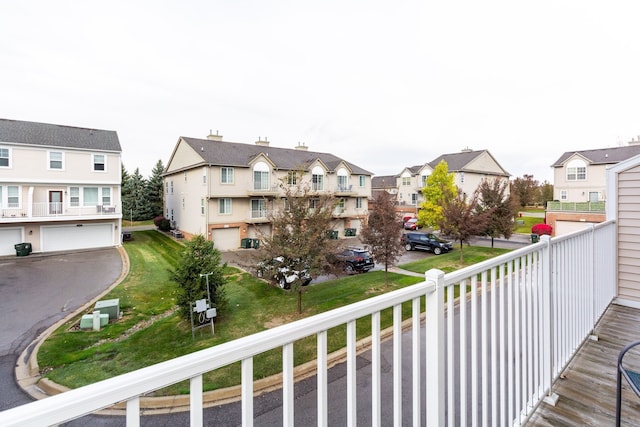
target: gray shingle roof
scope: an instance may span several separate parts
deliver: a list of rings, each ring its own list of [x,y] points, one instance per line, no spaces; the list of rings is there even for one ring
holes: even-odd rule
[[[307,169],[313,161],[320,160],[333,172],[342,161],[348,166],[353,174],[372,175],[372,173],[356,165],[331,154],[303,150],[291,149],[250,144],[181,137],[188,145],[202,157],[204,163],[224,166],[247,167],[254,158],[263,152],[274,163],[277,168],[285,170]]]
[[[593,164],[615,164],[640,154],[640,145],[629,145],[629,146],[606,148],[602,149],[571,151],[566,152],[550,166],[555,167],[562,167],[565,161],[575,154],[579,154]]]
[[[112,131],[75,127],[60,125],[4,119],[0,119],[0,143],[14,143],[45,146],[75,148],[93,150],[121,152],[121,146],[116,132]]]
[[[465,151],[441,155],[432,161],[428,163],[433,169],[443,160],[447,162],[449,172],[460,172],[465,171],[474,172],[466,167],[467,165],[475,159],[485,153],[492,157],[488,150],[481,150],[477,151]],[[498,165],[505,175],[509,175],[499,164]]]
[[[379,189],[396,188],[396,175],[387,175],[385,176],[376,176],[372,177],[371,186],[372,184],[372,189]]]

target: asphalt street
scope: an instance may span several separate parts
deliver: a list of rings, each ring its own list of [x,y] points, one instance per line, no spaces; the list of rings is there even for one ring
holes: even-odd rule
[[[122,263],[117,249],[100,250],[56,255],[0,258],[0,310],[4,327],[0,332],[0,410],[11,408],[32,400],[16,386],[14,370],[18,356],[47,328],[108,289],[120,274]],[[332,369],[329,375],[330,414],[333,421],[339,424],[343,422],[346,408],[345,368],[343,364]],[[296,424],[305,425],[315,420],[315,377],[296,383]],[[257,397],[254,404],[255,412],[255,425],[268,425],[281,424],[281,391],[276,391]],[[240,418],[240,403],[219,406],[205,410],[206,425],[238,425]],[[142,425],[189,425],[189,418],[187,413],[172,413],[162,415],[142,417]],[[89,416],[72,422],[68,425],[96,425],[115,426],[124,425],[124,417]],[[368,387],[369,352],[365,352],[358,357],[358,376],[363,394]],[[247,249],[223,254],[223,260],[247,268],[252,261]],[[529,243],[529,236],[515,236],[510,240],[495,240],[494,246],[514,249]],[[411,251],[403,254],[398,264],[436,255],[427,252]],[[358,406],[359,419],[369,422],[370,410],[367,403]],[[383,371],[389,366],[391,346],[388,341],[383,351]],[[476,239],[470,244],[491,246],[490,239]],[[392,409],[391,402],[383,402],[383,412],[388,415]],[[391,377],[383,378],[383,384],[392,384]],[[410,385],[404,395],[406,400],[411,393]],[[404,334],[403,341],[410,340],[409,334]],[[362,400],[369,402],[369,394]],[[410,408],[406,404],[404,410],[408,412]]]

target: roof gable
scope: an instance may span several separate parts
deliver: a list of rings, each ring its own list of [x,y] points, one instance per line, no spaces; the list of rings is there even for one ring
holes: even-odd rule
[[[465,172],[489,174],[507,176],[511,175],[503,168],[502,168],[492,155],[486,150],[480,150],[478,151],[464,151],[456,153],[445,154],[440,156],[427,164],[433,169],[443,160],[447,163],[449,172]]]
[[[32,145],[46,147],[53,147],[83,149],[89,150],[122,152],[116,131],[111,131],[32,122],[4,119],[0,119],[0,143],[6,143]]]

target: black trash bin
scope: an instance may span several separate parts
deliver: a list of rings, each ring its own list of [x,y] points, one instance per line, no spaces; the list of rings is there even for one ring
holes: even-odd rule
[[[531,234],[531,243],[537,243],[539,240],[539,235],[537,234]]]
[[[260,244],[260,240],[258,239],[252,239],[252,246],[254,249],[258,249]]]
[[[252,244],[252,239],[250,238],[242,238],[241,241],[241,248],[246,249],[247,249],[251,248]]]
[[[29,255],[32,251],[32,247],[30,243],[18,243],[20,244],[15,244],[14,247],[16,251],[16,255],[19,256],[25,256]]]

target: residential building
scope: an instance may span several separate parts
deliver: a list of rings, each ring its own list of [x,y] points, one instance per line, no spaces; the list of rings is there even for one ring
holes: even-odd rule
[[[331,154],[309,151],[307,146],[300,144],[292,149],[272,147],[269,141],[260,139],[254,144],[226,142],[218,135],[210,135],[205,139],[180,137],[168,162],[164,176],[165,194],[165,216],[186,236],[198,234],[206,235],[219,250],[238,249],[243,238],[259,239],[261,235],[269,235],[272,231],[269,217],[272,211],[283,208],[281,184],[294,185],[307,179],[312,192],[335,195],[337,203],[334,213],[333,231],[340,237],[358,232],[368,211],[368,200],[371,196],[371,173],[356,165]],[[297,176],[296,172],[303,172],[303,177]]]
[[[606,174],[607,169],[621,162],[640,154],[640,141],[632,141],[627,146],[565,152],[562,156],[551,165],[554,169],[554,202],[547,203],[547,223],[553,227],[555,235],[562,235],[583,228],[586,224],[603,222],[605,218],[605,203],[607,198],[606,185]]]
[[[421,190],[425,187],[428,178],[439,163],[444,160],[448,166],[448,171],[454,175],[454,184],[467,196],[472,195],[483,180],[498,177],[508,182],[510,175],[495,159],[487,150],[474,151],[469,149],[465,149],[460,152],[441,155],[428,163],[404,168],[398,175],[373,177],[373,191],[384,190],[396,195],[396,210],[400,215],[411,214],[416,215],[420,205],[424,200]]]
[[[16,254],[15,244],[30,243],[33,252],[65,251],[90,248],[116,246],[121,243],[121,149],[117,133],[113,131],[4,119],[0,119],[0,255]]]

